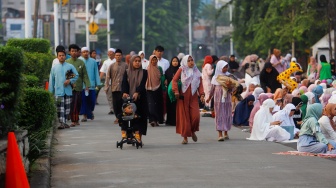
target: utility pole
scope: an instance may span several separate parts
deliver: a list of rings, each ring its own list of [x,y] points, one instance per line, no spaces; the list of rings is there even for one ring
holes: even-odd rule
[[[188,15],[189,19],[189,55],[192,56],[192,31],[191,27],[192,29],[191,16],[191,0],[188,0],[188,13],[189,17]]]
[[[63,17],[63,13],[62,8],[63,10],[62,6],[63,2],[62,1],[64,0],[60,0],[59,6],[60,10],[60,33],[59,31],[60,35],[60,44],[63,45],[64,45],[64,26]]]
[[[71,13],[70,5],[71,1],[69,0],[68,3],[68,22],[67,26],[68,24],[67,33],[68,33],[67,46],[71,45],[70,44],[70,34],[71,30],[70,25],[71,27],[71,22],[70,11]]]
[[[142,0],[142,50],[146,55],[145,50],[145,1],[147,0]]]
[[[59,29],[58,14],[58,9],[59,9],[57,1],[54,1],[54,42],[55,50],[56,48],[59,44]]]
[[[38,15],[40,0],[35,0],[35,4],[34,17],[34,21],[33,25],[34,23],[33,38],[37,38],[37,34],[38,18],[39,16]]]
[[[110,16],[111,18],[110,13],[110,0],[107,0],[107,51],[110,47]]]
[[[30,38],[32,37],[31,26],[31,21],[32,23],[31,18],[32,13],[31,10],[32,12],[31,5],[32,5],[31,0],[25,0],[25,38]]]

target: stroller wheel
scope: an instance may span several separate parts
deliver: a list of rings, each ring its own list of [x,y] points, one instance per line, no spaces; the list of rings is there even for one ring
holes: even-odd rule
[[[117,140],[116,145],[117,149],[119,146],[119,142]]]
[[[121,142],[120,147],[121,150],[123,148],[123,144]]]
[[[136,144],[136,148],[138,149],[139,148],[139,144],[137,142]]]

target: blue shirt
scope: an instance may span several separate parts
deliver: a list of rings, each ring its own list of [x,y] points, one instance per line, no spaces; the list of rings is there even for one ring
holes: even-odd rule
[[[94,90],[96,86],[100,85],[100,79],[98,70],[97,61],[92,58],[90,58],[86,59],[82,57],[78,57],[85,63],[86,68],[90,83],[91,87],[89,87],[90,90]],[[83,90],[86,87],[84,83]]]
[[[70,83],[75,83],[78,78],[78,73],[75,67],[72,65],[66,62],[62,63],[64,64],[59,63],[55,64],[51,69],[50,75],[49,78],[49,91],[55,95],[56,96],[62,96],[66,95],[68,96],[72,96],[72,88],[70,84],[66,86],[64,86],[64,82],[66,81],[66,73],[71,70],[75,75],[75,77],[70,79]]]

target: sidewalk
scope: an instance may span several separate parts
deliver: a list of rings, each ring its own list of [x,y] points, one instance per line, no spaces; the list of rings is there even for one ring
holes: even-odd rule
[[[112,124],[116,116],[107,114],[109,110],[104,92],[100,92],[99,103],[95,110],[95,121],[82,122],[80,126],[55,132],[55,142],[53,146],[51,172],[51,187],[72,187],[89,188],[118,187],[123,188],[138,187],[251,187],[335,187],[336,183],[335,174],[336,165],[335,161],[316,157],[292,156],[275,155],[271,153],[288,151],[293,149],[282,144],[263,141],[249,141],[245,139],[249,134],[234,126],[229,133],[230,139],[223,142],[218,142],[214,124],[214,119],[209,117],[201,117],[200,131],[196,133],[199,141],[195,143],[190,139],[187,145],[181,145],[182,137],[175,133],[175,127],[170,126],[148,127],[147,136],[143,136],[144,147],[137,149],[129,145],[124,145],[123,149],[116,148],[116,143],[121,138],[119,125]]]

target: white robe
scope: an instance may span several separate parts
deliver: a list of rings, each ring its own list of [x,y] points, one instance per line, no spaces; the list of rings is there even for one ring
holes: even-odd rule
[[[290,103],[286,105],[283,110],[281,110],[275,113],[273,116],[274,121],[281,121],[280,127],[287,126],[293,126],[294,128],[293,127],[294,132],[292,133],[293,135],[297,134],[300,130],[295,127],[295,124],[292,116],[289,116],[291,110],[295,110],[295,106],[292,104]]]
[[[263,104],[255,115],[253,123],[254,126],[253,126],[250,138],[246,139],[253,140],[266,140],[264,139],[271,141],[284,141],[289,139],[290,138],[290,134],[279,126],[270,125],[270,123],[274,121],[272,115],[269,110],[269,109],[274,107],[275,105],[274,101],[272,99],[268,99],[263,102]]]

